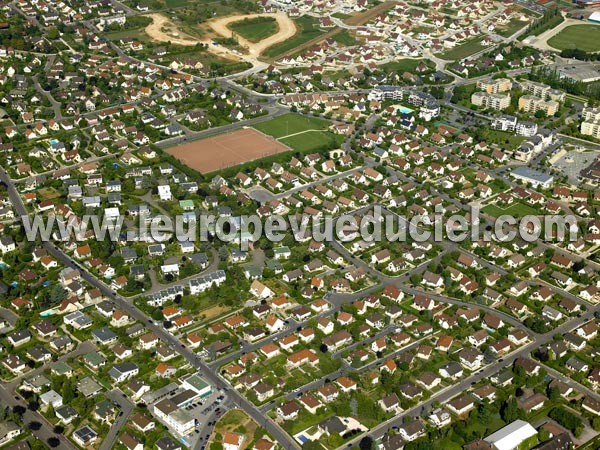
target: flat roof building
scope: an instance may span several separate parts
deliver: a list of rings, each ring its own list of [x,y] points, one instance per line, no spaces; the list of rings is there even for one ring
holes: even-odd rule
[[[496,450],[515,450],[526,440],[537,434],[536,429],[527,422],[521,420],[517,420],[497,431],[484,439],[484,441],[492,445],[492,448]]]
[[[538,187],[549,188],[552,184],[554,180],[553,176],[545,173],[522,166],[515,169],[511,172],[511,176],[516,179],[521,180],[534,186],[534,187]]]

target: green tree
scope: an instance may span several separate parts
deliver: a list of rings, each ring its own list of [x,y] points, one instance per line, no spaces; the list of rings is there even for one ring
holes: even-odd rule
[[[66,298],[67,294],[67,293],[64,287],[60,284],[55,284],[51,290],[49,296],[51,304],[55,305],[59,303]]]
[[[516,398],[512,397],[510,399],[504,402],[500,411],[502,419],[506,422],[510,423],[518,419],[519,415],[517,402]]]

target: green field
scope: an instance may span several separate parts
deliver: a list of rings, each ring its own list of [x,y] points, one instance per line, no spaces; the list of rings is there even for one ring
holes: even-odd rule
[[[278,31],[278,26],[276,20],[272,17],[257,17],[250,19],[246,19],[229,24],[229,28],[238,35],[247,40],[254,43],[258,42],[274,34]]]
[[[600,26],[589,24],[583,24],[579,25],[570,25],[548,40],[548,45],[559,50],[572,49],[577,49],[589,52],[596,52],[600,51]]]
[[[323,131],[308,131],[286,138],[280,139],[280,142],[301,153],[314,152],[325,149],[333,149],[339,147],[343,142],[345,136]]]
[[[480,43],[482,37],[476,37],[446,52],[439,55],[438,56],[443,59],[448,60],[459,60],[470,56],[473,54],[485,49],[487,47]]]
[[[184,6],[189,2],[186,0],[166,0],[165,2],[165,6],[168,8],[176,8]]]
[[[495,30],[500,36],[505,37],[509,37],[529,24],[527,22],[523,21],[513,18],[505,25],[499,27]]]
[[[484,207],[482,211],[494,217],[498,217],[503,215],[507,215],[511,216],[515,218],[521,218],[527,215],[540,215],[541,211],[522,203],[515,203],[505,208],[502,208],[498,206],[494,205],[489,205]]]
[[[356,39],[348,30],[345,29],[340,32],[336,34],[332,37],[333,40],[338,43],[345,46],[354,46],[358,44],[358,42]]]
[[[270,47],[263,52],[263,56],[270,57],[282,56],[297,47],[325,33],[326,32],[319,28],[319,21],[317,18],[310,16],[303,16],[299,18],[293,19],[298,30],[294,36],[285,41]]]
[[[135,29],[129,29],[111,32],[106,33],[105,37],[112,41],[117,42],[122,39],[132,38],[141,42],[151,42],[150,38],[145,32],[144,28],[139,28]]]
[[[405,72],[409,72],[414,73],[415,69],[421,62],[428,63],[428,60],[418,59],[400,59],[380,65],[380,69],[388,73],[392,73],[396,72],[401,76]]]
[[[296,134],[309,130],[325,130],[332,124],[327,120],[314,117],[309,117],[298,114],[289,113],[261,123],[254,125],[254,128],[268,135],[279,138]]]

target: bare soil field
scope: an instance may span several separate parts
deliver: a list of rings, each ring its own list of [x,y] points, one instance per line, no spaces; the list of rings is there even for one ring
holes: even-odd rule
[[[270,137],[252,128],[245,128],[234,132],[216,136],[202,140],[192,142],[166,149],[166,151],[188,166],[203,174],[212,172],[290,150],[290,148]]]
[[[202,42],[192,37],[181,33],[175,24],[169,19],[163,15],[158,13],[147,15],[154,21],[146,27],[145,32],[154,40],[160,42],[171,42],[172,44],[184,46],[193,46]]]
[[[246,60],[253,64],[257,63],[256,58],[267,48],[288,39],[296,34],[296,25],[284,12],[272,14],[261,14],[237,15],[213,19],[207,23],[213,33],[209,34],[206,39],[198,39],[181,32],[176,25],[170,19],[159,13],[147,15],[154,21],[145,28],[145,32],[153,40],[157,42],[170,42],[175,45],[188,46],[194,46],[198,44],[206,45],[208,51],[216,55],[236,60]],[[249,55],[246,56],[220,45],[214,45],[211,36],[231,37],[232,32],[227,25],[246,19],[251,19],[258,17],[272,17],[276,20],[278,27],[278,32],[254,44],[238,35],[237,38],[240,45],[248,50]]]

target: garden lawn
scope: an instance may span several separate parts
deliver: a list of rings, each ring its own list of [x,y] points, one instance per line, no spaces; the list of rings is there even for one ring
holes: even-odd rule
[[[308,131],[286,138],[280,139],[280,141],[294,150],[302,153],[315,152],[323,149],[340,147],[345,137],[333,133],[320,131]]]
[[[532,207],[522,203],[515,203],[505,208],[502,208],[498,206],[494,205],[489,205],[483,208],[483,212],[492,215],[490,216],[498,217],[502,215],[509,215],[516,218],[521,218],[527,215],[538,215],[542,214],[542,212]]]

